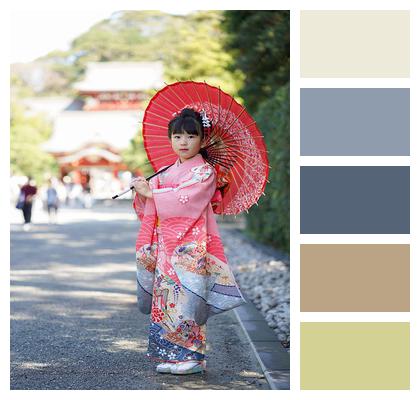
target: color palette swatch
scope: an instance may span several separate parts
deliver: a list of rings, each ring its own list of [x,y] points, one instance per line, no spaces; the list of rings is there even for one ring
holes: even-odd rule
[[[409,213],[410,201],[410,172],[409,167],[403,166],[303,166],[301,170],[301,234],[410,234],[410,217]]]
[[[410,341],[409,323],[397,322],[306,322],[301,324],[301,389],[360,390],[404,390],[409,389]]]
[[[300,171],[300,233],[305,238],[300,245],[300,312],[310,313],[310,320],[305,320],[308,314],[301,314],[300,337],[300,388],[306,390],[410,390],[410,321],[395,322],[394,313],[410,313],[410,243],[400,236],[410,234],[410,89],[395,83],[395,78],[410,78],[410,10],[305,10],[300,13],[300,154],[301,158]],[[309,87],[305,87],[305,78],[311,78]],[[338,312],[337,322],[327,321],[335,316]],[[380,78],[373,86],[368,83]],[[339,159],[341,165],[333,165]]]
[[[408,77],[410,72],[410,12],[403,10],[350,10],[340,11],[332,10],[301,11],[301,45],[301,77],[308,78],[334,78],[338,77],[349,78],[399,78]]]
[[[301,156],[408,156],[410,152],[410,90],[406,88],[307,88],[300,91],[300,102]]]
[[[302,244],[300,248],[300,272],[301,294],[300,303],[302,312],[410,312],[410,250],[408,245],[404,244]]]

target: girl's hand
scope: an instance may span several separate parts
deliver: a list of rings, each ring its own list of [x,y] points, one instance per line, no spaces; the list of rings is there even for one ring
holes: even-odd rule
[[[152,198],[152,192],[150,188],[148,183],[144,177],[136,177],[131,181],[130,186],[134,186],[134,189],[138,194],[147,198]]]

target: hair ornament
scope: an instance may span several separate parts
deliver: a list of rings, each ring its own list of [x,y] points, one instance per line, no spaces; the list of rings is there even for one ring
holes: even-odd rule
[[[208,118],[204,109],[200,112],[200,113],[202,120],[202,124],[204,128],[210,128],[211,126],[211,122],[209,118]]]

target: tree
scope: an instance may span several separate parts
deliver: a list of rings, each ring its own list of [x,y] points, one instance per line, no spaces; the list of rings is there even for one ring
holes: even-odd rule
[[[11,173],[15,175],[21,175],[32,176],[39,182],[43,181],[45,173],[58,172],[58,167],[54,158],[42,150],[41,144],[47,140],[51,134],[51,126],[45,119],[40,116],[26,116],[22,107],[12,103],[11,111],[10,148],[10,153]]]
[[[240,70],[232,71],[228,69],[229,65],[233,62],[231,54],[224,49],[226,38],[226,34],[221,28],[221,23],[224,15],[219,11],[200,11],[186,16],[183,24],[179,27],[177,32],[174,32],[174,26],[168,28],[168,34],[173,37],[177,37],[177,42],[168,48],[164,58],[166,74],[170,81],[181,80],[190,80],[205,81],[210,84],[216,86],[220,86],[222,90],[234,95],[237,94],[239,88],[242,82],[243,76]]]
[[[149,162],[143,145],[143,139],[140,130],[131,141],[127,149],[123,151],[122,155],[124,163],[128,166],[131,171],[141,170],[142,174],[146,176],[153,174],[154,171]]]
[[[189,79],[206,80],[209,84],[220,85],[223,90],[236,95],[241,84],[243,76],[240,70],[229,70],[228,66],[232,63],[232,57],[224,48],[226,34],[221,25],[224,13],[217,11],[199,11],[184,16],[172,15],[157,11],[123,11],[112,14],[110,18],[104,20],[94,25],[86,32],[74,39],[69,50],[65,51],[56,50],[39,59],[47,64],[56,75],[56,84],[46,90],[44,94],[54,94],[61,90],[61,94],[74,95],[71,84],[82,78],[88,62],[127,61],[162,61],[164,65],[164,77],[166,81],[185,80]]]
[[[222,25],[228,34],[226,47],[233,53],[233,62],[229,67],[234,70],[239,69],[244,75],[243,85],[239,91],[249,112],[253,115],[264,136],[269,153],[268,157],[271,168],[269,178],[271,183],[266,186],[265,195],[259,200],[259,206],[253,206],[246,217],[246,230],[250,236],[288,252],[290,231],[289,220],[289,138],[290,134],[289,115],[289,11],[226,11]]]
[[[289,150],[290,144],[289,85],[285,85],[276,91],[274,96],[261,103],[254,117],[259,127],[264,134],[266,145],[269,150],[268,158],[271,167],[269,177],[270,183],[265,186],[265,195],[260,198],[259,205],[251,208],[247,217],[247,232],[254,238],[262,241],[289,253],[290,226],[290,163]]]
[[[278,89],[289,82],[290,33],[289,11],[225,11],[222,26],[228,33],[226,46],[233,54],[231,69],[238,69],[244,73],[244,82],[239,94],[245,101],[247,108],[250,112],[255,112],[262,101],[273,96]]]

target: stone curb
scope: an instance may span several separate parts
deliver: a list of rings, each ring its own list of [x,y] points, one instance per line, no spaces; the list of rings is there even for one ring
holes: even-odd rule
[[[256,308],[252,301],[246,298],[247,303],[233,310],[250,344],[266,378],[271,390],[290,390],[290,356],[288,351],[283,348],[274,331],[269,327],[262,314]]]

